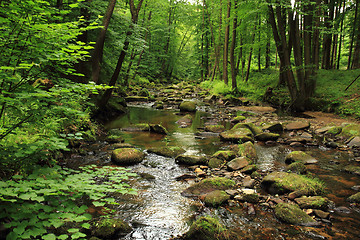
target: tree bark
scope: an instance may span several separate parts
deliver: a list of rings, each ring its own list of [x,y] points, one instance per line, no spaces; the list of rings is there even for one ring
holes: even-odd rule
[[[227,13],[225,21],[225,30],[224,43],[223,62],[223,79],[225,84],[227,85],[228,83],[228,59],[229,45],[230,23],[229,23],[231,8],[231,2],[232,1],[228,0],[227,7]]]
[[[234,17],[233,22],[232,39],[230,49],[230,63],[231,69],[232,87],[233,91],[237,91],[236,71],[235,60],[235,54],[236,38],[237,30],[236,32],[237,24],[237,0],[234,0]]]
[[[94,50],[92,57],[92,78],[91,76],[92,81],[98,84],[100,83],[99,79],[101,68],[101,64],[103,55],[103,51],[105,40],[106,33],[110,22],[110,20],[116,4],[116,0],[110,0],[102,23],[103,26],[100,31],[98,36]]]

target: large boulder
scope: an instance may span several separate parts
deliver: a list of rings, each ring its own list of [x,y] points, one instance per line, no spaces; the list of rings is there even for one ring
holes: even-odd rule
[[[271,132],[282,132],[284,129],[281,123],[267,123],[269,124],[264,124],[262,127],[262,128],[264,131],[267,130]]]
[[[216,133],[220,133],[224,131],[225,129],[226,128],[222,125],[217,124],[215,125],[209,125],[205,126],[205,131]]]
[[[208,166],[211,168],[220,168],[225,162],[226,161],[218,158],[211,157],[213,158],[210,158],[208,162]]]
[[[314,164],[318,163],[318,160],[314,158],[308,154],[302,151],[294,151],[290,153],[285,157],[285,163],[289,164],[295,162],[301,162],[305,164]]]
[[[145,154],[141,151],[137,149],[133,148],[121,148],[113,150],[111,157],[111,160],[115,163],[121,165],[133,165],[142,162],[145,157]]]
[[[313,225],[317,222],[316,221],[299,208],[298,205],[286,203],[279,203],[275,208],[275,216],[280,220],[286,223],[288,223],[296,225]]]
[[[168,133],[167,129],[161,125],[159,124],[149,124],[150,130],[150,132],[161,134],[167,135]]]
[[[311,178],[293,173],[281,172],[272,172],[263,178],[262,182],[262,186],[270,193],[275,194],[280,194],[297,191],[302,191],[306,193],[306,195],[315,195],[320,194],[324,192],[324,186],[322,182],[316,179]]]
[[[147,150],[150,153],[154,153],[161,156],[168,157],[172,157],[174,158],[181,154],[185,153],[186,152],[183,148],[175,146],[165,146],[167,147],[163,147],[151,148]]]
[[[211,192],[207,194],[206,195],[204,201],[205,205],[207,206],[216,207],[221,205],[230,199],[230,195],[229,195],[224,191],[220,190],[216,190]]]
[[[207,164],[207,160],[206,157],[202,156],[190,155],[182,155],[184,154],[177,156],[175,160],[176,160],[176,163],[186,165],[205,165]]]
[[[204,194],[209,193],[215,190],[225,190],[233,188],[235,186],[235,182],[233,180],[223,177],[216,177],[212,178],[208,178],[201,181],[189,187],[182,192],[182,195],[191,197],[195,196],[199,196]]]
[[[196,104],[194,102],[190,101],[184,101],[180,103],[179,107],[180,111],[185,112],[196,112]]]
[[[256,140],[263,141],[276,141],[280,136],[279,134],[275,133],[266,132],[262,132],[262,133],[256,135],[255,138]]]
[[[250,130],[253,134],[253,135],[257,135],[261,133],[262,133],[262,129],[254,124],[255,123],[239,123],[237,124],[233,127],[234,129],[239,128],[246,128]]]

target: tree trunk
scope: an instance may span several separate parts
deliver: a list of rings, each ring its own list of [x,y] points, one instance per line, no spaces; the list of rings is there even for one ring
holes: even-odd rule
[[[228,0],[227,9],[227,15],[225,21],[225,30],[224,43],[223,62],[223,79],[225,84],[227,85],[228,83],[228,61],[229,43],[229,38],[230,26],[229,21],[230,17],[231,5],[231,0]]]
[[[349,55],[348,60],[348,65],[347,69],[351,69],[352,57],[353,47],[355,35],[356,28],[358,16],[358,6],[359,0],[356,1],[355,10],[355,14],[352,31],[350,39]]]
[[[100,83],[99,79],[103,54],[103,51],[106,33],[108,28],[113,11],[115,7],[116,1],[117,0],[110,0],[104,17],[103,20],[103,27],[100,31],[97,39],[94,51],[92,57],[92,78],[91,76],[92,81],[98,84]]]
[[[237,91],[236,70],[235,61],[235,56],[234,52],[235,52],[236,41],[236,37],[237,31],[236,33],[237,23],[237,0],[234,0],[234,17],[233,22],[232,39],[230,49],[230,63],[231,69],[232,87],[233,91]]]

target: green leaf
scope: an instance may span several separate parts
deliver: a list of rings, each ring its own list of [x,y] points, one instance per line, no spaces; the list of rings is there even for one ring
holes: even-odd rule
[[[83,223],[81,226],[86,229],[90,229],[91,225],[88,223]]]
[[[71,239],[77,239],[82,237],[86,237],[86,234],[80,232],[76,232],[78,233],[75,233],[71,235]]]
[[[79,229],[77,228],[73,228],[66,230],[70,233],[74,233],[79,232]]]
[[[57,238],[61,240],[65,240],[68,239],[69,236],[65,234],[58,236]]]
[[[102,202],[94,201],[93,204],[95,207],[104,206],[105,204],[105,202]]]
[[[52,234],[48,234],[44,236],[42,236],[42,239],[47,240],[56,240],[56,235]]]

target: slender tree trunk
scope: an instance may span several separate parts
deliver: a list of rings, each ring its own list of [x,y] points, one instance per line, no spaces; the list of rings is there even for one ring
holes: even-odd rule
[[[103,28],[100,30],[96,43],[92,58],[92,81],[96,83],[100,83],[99,79],[103,54],[103,51],[106,33],[108,28],[113,11],[115,7],[116,1],[117,0],[110,0],[104,17],[103,20]]]
[[[340,61],[341,53],[342,43],[344,36],[342,32],[343,32],[344,16],[345,6],[345,2],[347,1],[343,0],[342,12],[341,21],[340,29],[339,44],[338,54],[337,63],[336,69],[339,69],[340,65]]]
[[[224,43],[223,62],[223,79],[225,84],[227,85],[228,83],[228,61],[229,43],[230,27],[229,18],[230,20],[231,4],[231,0],[228,0],[227,7],[227,13],[225,21],[225,30]]]
[[[348,61],[348,65],[347,69],[351,69],[352,57],[353,48],[355,35],[356,27],[358,19],[358,6],[359,0],[356,0],[355,10],[355,14],[353,26],[351,35],[350,40],[349,54]]]
[[[230,49],[230,63],[231,69],[232,87],[233,91],[237,91],[236,71],[235,60],[235,54],[236,38],[237,30],[236,32],[237,24],[237,0],[234,0],[234,17],[233,22],[232,39]]]

